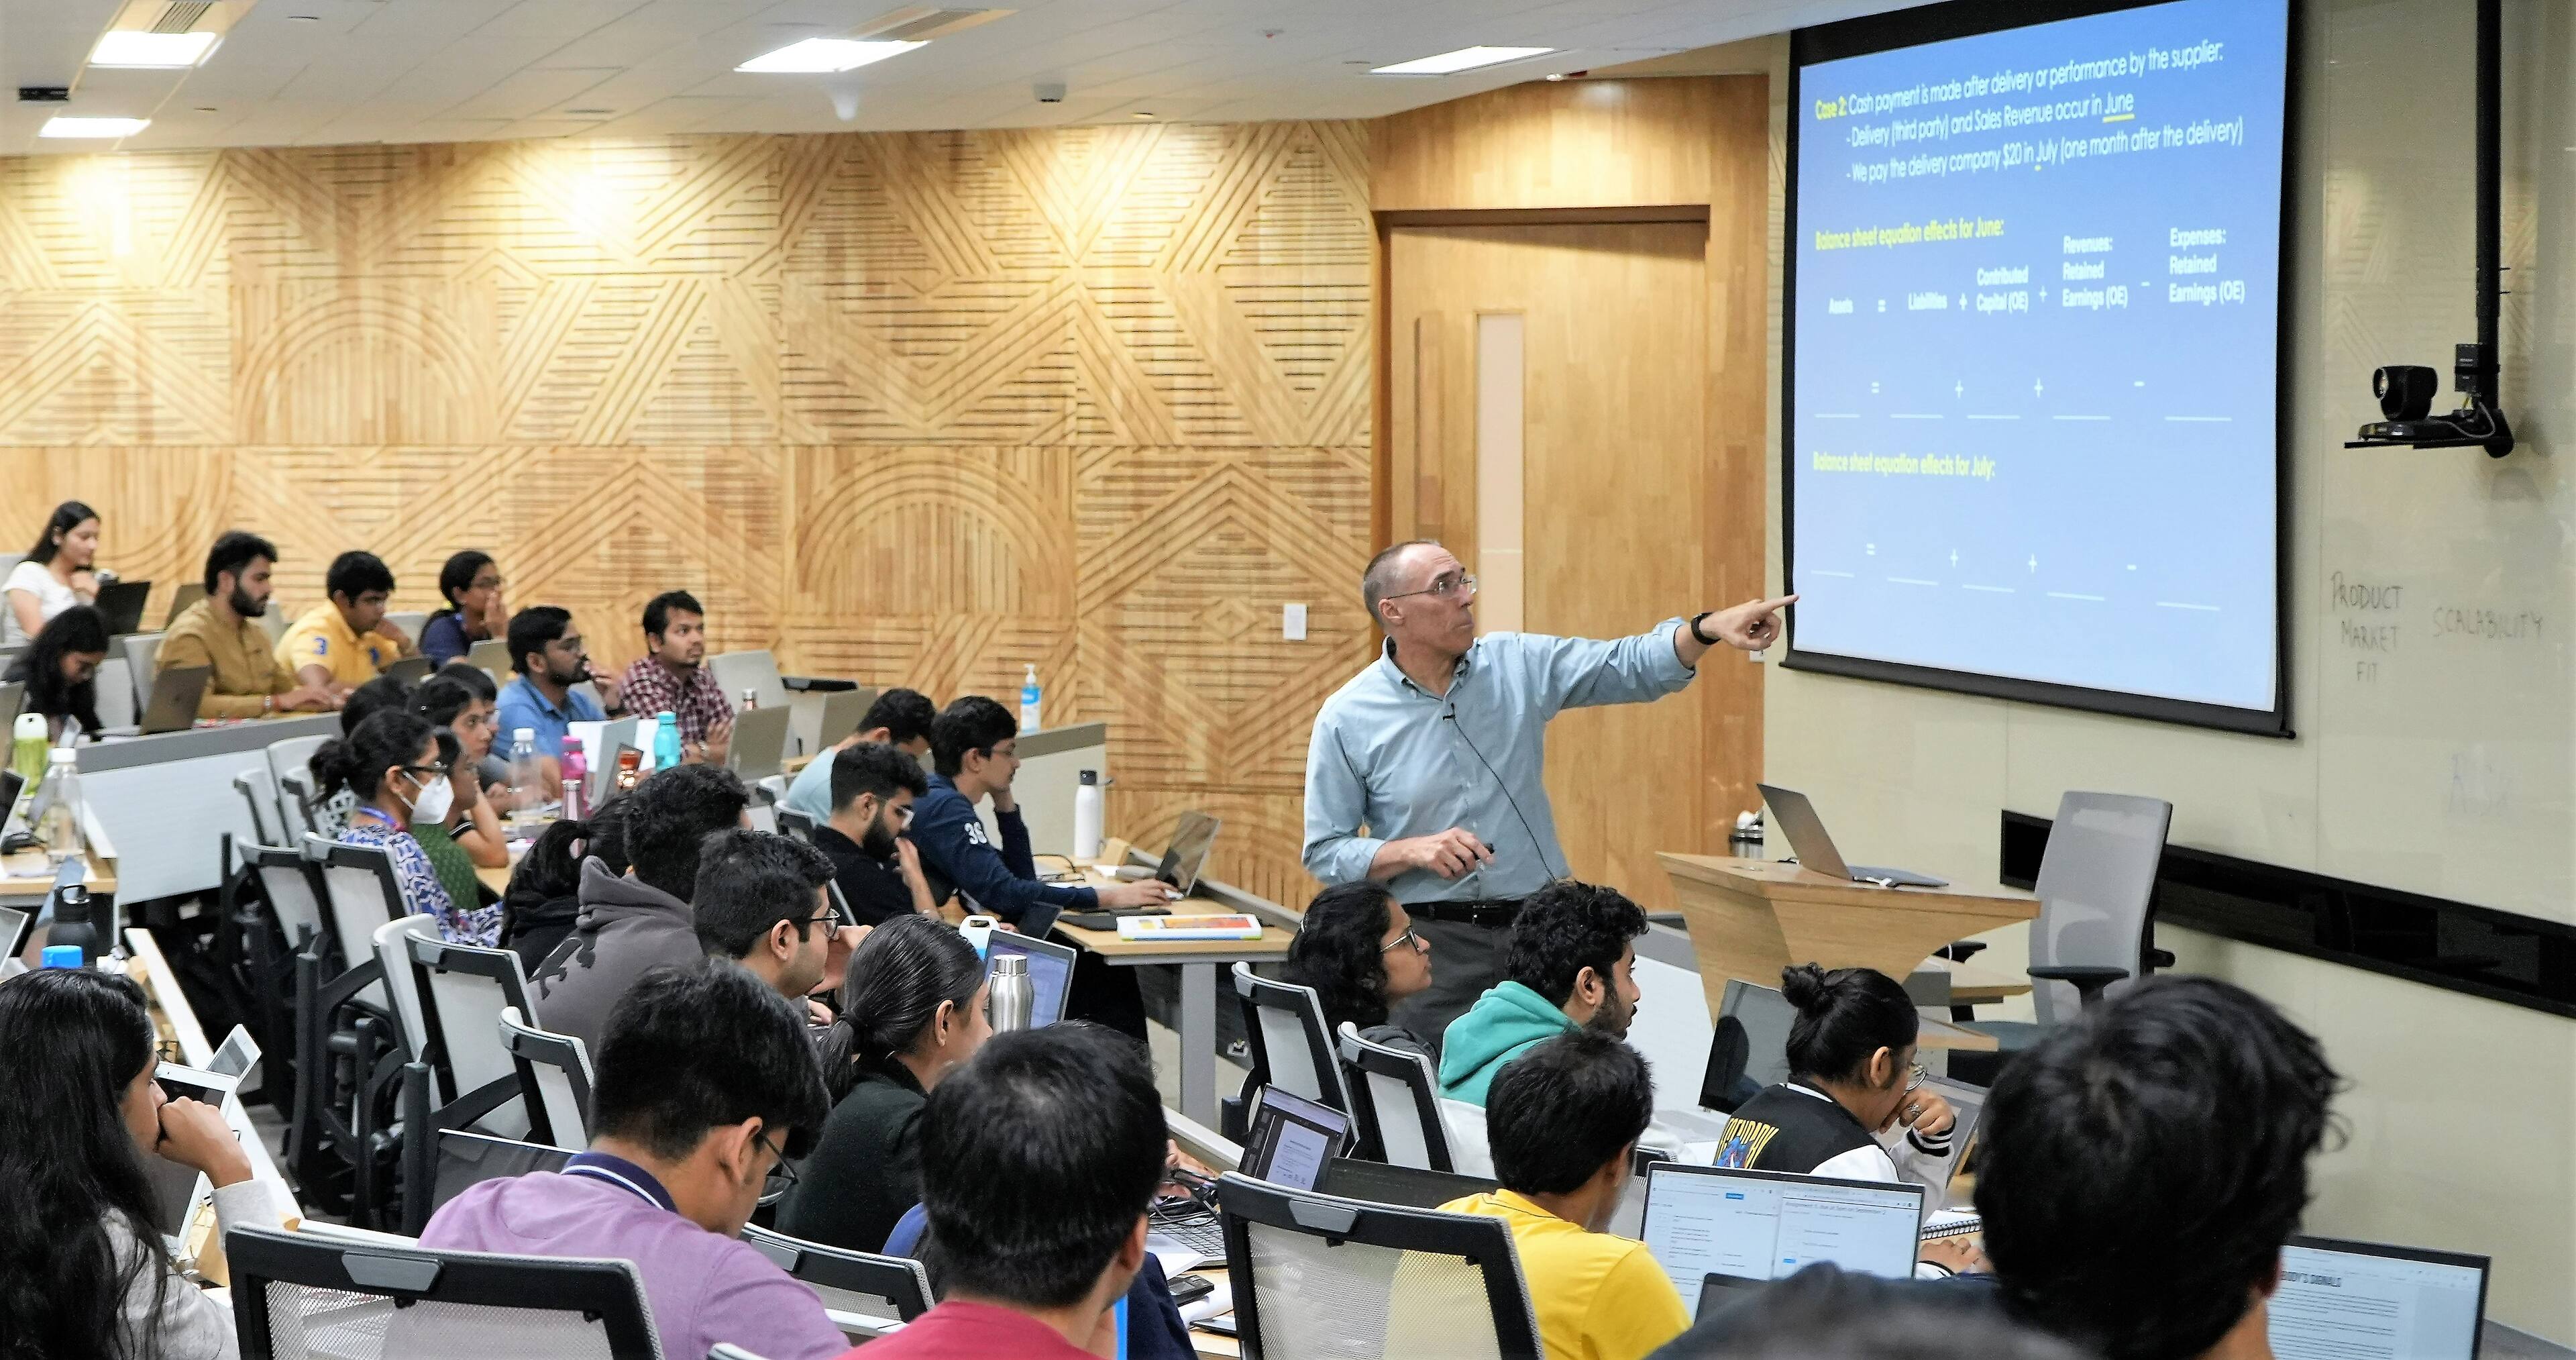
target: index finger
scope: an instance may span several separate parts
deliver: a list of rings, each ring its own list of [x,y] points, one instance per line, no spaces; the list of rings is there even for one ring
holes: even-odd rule
[[[1774,612],[1797,601],[1800,596],[1793,594],[1768,600],[1758,601],[1758,607],[1765,613]]]

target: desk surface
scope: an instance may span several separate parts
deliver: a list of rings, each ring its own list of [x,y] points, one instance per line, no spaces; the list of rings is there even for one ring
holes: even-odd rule
[[[1658,852],[1663,867],[1677,879],[1777,901],[1813,901],[1860,905],[1880,910],[1950,911],[1969,904],[2002,904],[2027,916],[2036,916],[2037,898],[2019,891],[1974,892],[1957,888],[1886,887],[1836,878],[1784,861]]]
[[[2009,997],[2027,994],[2032,990],[2028,978],[2015,978],[2003,973],[1934,957],[1926,961],[1924,968],[1949,972],[1951,979],[1951,1001],[1957,1005],[1980,1005],[1997,1003]]]
[[[0,857],[0,902],[23,907],[41,903],[50,892],[56,872],[45,851],[37,849]],[[113,896],[117,890],[115,848],[98,825],[94,812],[85,812],[84,826],[87,833],[85,886],[93,896]],[[8,825],[18,825],[13,818]]]
[[[1056,930],[1083,948],[1116,965],[1139,966],[1154,964],[1247,960],[1263,961],[1284,959],[1295,931],[1266,920],[1259,940],[1157,941],[1125,941],[1114,930],[1100,931],[1076,927],[1059,921]],[[1174,916],[1247,914],[1212,899],[1196,896],[1168,904]],[[1086,873],[1085,884],[1096,888],[1113,886],[1121,880],[1095,873]]]

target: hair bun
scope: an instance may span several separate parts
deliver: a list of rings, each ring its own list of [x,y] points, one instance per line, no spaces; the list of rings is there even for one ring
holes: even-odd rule
[[[1810,1013],[1830,1007],[1830,990],[1824,970],[1816,963],[1785,967],[1781,976],[1781,990],[1785,999],[1799,1011]]]

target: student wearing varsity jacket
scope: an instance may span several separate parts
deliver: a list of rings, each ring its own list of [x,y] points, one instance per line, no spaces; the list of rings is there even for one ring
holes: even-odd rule
[[[1941,1191],[1956,1113],[1936,1091],[1920,1090],[1915,1055],[1920,1017],[1900,983],[1866,967],[1824,970],[1811,963],[1783,970],[1782,994],[1798,1012],[1787,1041],[1790,1080],[1763,1090],[1735,1110],[1720,1141],[1715,1165],[1866,1181],[1909,1181]],[[1925,1274],[1953,1273],[1979,1261],[1973,1248],[1952,1240],[1938,1240],[1924,1245]]]

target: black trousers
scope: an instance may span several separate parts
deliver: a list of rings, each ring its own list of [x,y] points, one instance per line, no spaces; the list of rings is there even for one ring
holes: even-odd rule
[[[1430,945],[1431,984],[1423,991],[1390,1007],[1390,1022],[1436,1044],[1451,1021],[1468,1010],[1481,995],[1501,981],[1504,941],[1508,928],[1414,918],[1414,931]]]

